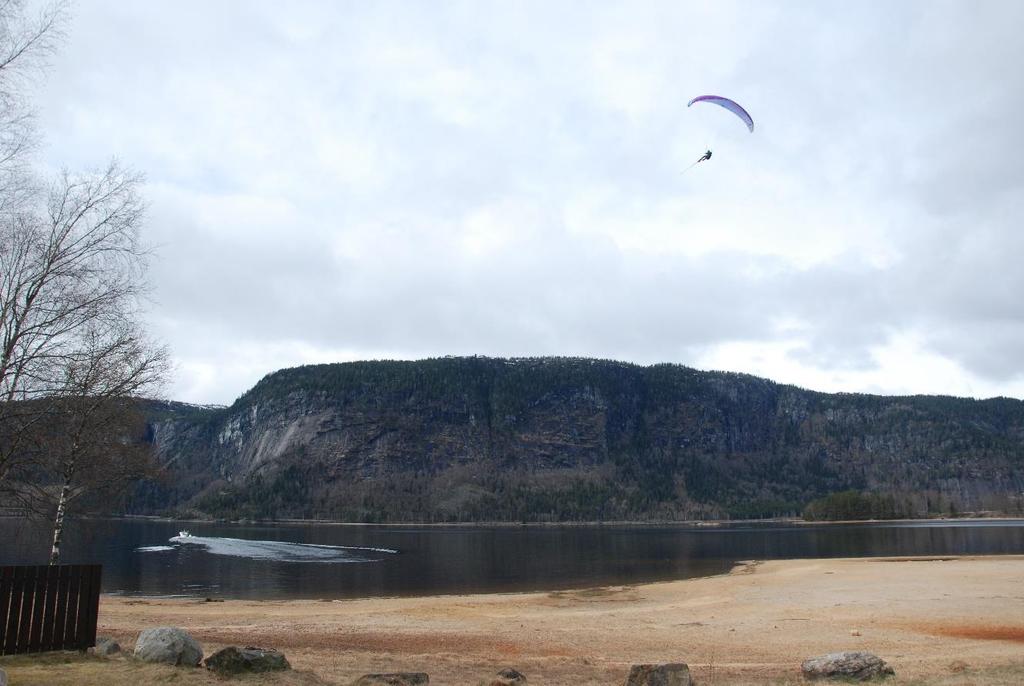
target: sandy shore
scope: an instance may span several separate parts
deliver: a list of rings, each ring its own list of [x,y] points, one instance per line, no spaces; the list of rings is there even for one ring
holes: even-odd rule
[[[476,684],[506,665],[521,670],[534,685],[621,684],[632,663],[685,661],[707,682],[796,676],[803,658],[837,650],[870,649],[891,663],[900,677],[937,676],[966,666],[980,668],[1024,663],[1024,555],[944,558],[889,558],[755,562],[738,566],[729,575],[663,583],[554,592],[331,601],[231,601],[212,603],[190,600],[138,599],[103,596],[100,611],[100,632],[130,644],[141,629],[159,625],[183,626],[201,641],[208,652],[227,644],[269,646],[283,650],[296,668],[309,670],[330,683],[347,683],[364,673],[378,671],[427,671],[433,684]]]

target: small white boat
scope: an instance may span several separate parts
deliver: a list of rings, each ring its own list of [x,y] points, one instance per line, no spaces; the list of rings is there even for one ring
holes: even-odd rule
[[[192,535],[189,531],[185,530],[180,530],[178,536],[181,538],[187,538],[192,537]]]

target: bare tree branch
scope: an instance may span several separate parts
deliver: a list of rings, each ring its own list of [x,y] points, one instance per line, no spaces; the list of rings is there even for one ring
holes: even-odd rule
[[[30,511],[55,517],[52,562],[59,560],[63,519],[69,512],[108,504],[134,480],[150,472],[151,461],[141,436],[144,427],[137,399],[155,395],[168,372],[168,353],[146,337],[140,312],[147,290],[144,278],[149,254],[139,237],[145,209],[139,191],[142,177],[114,162],[94,173],[61,173],[48,187],[36,181],[29,169],[29,155],[36,141],[32,111],[22,92],[31,75],[39,73],[62,37],[67,8],[63,0],[47,5],[36,18],[27,18],[24,0],[0,0],[0,500],[17,502]]]

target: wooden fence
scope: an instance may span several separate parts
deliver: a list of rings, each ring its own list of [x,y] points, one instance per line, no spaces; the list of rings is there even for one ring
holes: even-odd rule
[[[53,650],[83,650],[96,644],[95,642],[102,565],[56,565],[52,566],[0,566],[0,655],[41,652]]]

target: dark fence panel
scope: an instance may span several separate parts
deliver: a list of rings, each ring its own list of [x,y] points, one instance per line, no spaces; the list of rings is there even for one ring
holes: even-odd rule
[[[95,645],[101,574],[101,565],[47,565],[43,566],[0,566],[0,655],[73,649],[82,650]]]

